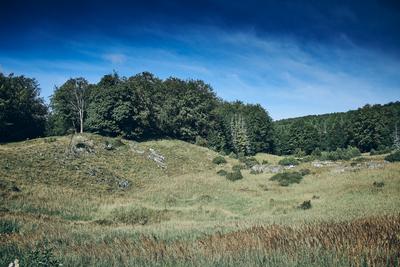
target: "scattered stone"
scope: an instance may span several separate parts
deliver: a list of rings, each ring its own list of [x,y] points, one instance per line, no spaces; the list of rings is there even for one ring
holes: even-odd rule
[[[293,164],[283,167],[286,169],[290,169],[295,168],[295,165],[291,165]]]
[[[118,187],[121,189],[125,189],[129,187],[130,185],[129,181],[127,180],[120,180],[118,183]]]
[[[255,173],[278,173],[280,172],[285,168],[281,166],[268,165],[258,164],[251,167],[251,171],[252,171]]]
[[[143,150],[139,149],[139,148],[136,144],[135,142],[131,142],[130,141],[129,146],[134,153],[139,154],[143,154],[146,152]]]
[[[334,162],[330,161],[313,161],[311,164],[312,166],[317,168],[328,167],[337,166],[338,164]]]
[[[17,185],[12,185],[11,187],[11,191],[16,192],[21,192],[21,189],[16,186]]]
[[[149,152],[148,159],[153,160],[155,163],[156,161],[157,166],[162,168],[166,168],[165,159],[165,157],[151,148],[149,148]]]

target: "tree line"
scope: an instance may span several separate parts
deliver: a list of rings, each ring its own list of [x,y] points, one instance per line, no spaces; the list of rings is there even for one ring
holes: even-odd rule
[[[394,102],[383,105],[366,105],[359,109],[341,113],[336,113],[320,115],[315,115],[277,121],[274,123],[276,135],[275,150],[276,154],[309,154],[316,150],[333,151],[339,148],[356,147],[362,152],[368,152],[372,150],[380,151],[397,146],[400,133],[398,129],[400,118],[400,102]]]
[[[62,85],[56,88],[47,106],[40,96],[40,90],[36,80],[22,76],[6,75],[0,73],[0,142],[8,142],[43,136],[62,135],[74,132],[90,132],[108,136],[116,136],[139,141],[164,138],[174,138],[206,146],[217,151],[249,155],[259,152],[282,154],[311,154],[314,150],[327,151],[354,146],[363,151],[377,150],[393,146],[397,132],[397,123],[400,117],[400,102],[383,105],[367,105],[357,110],[353,111],[288,119],[273,122],[267,111],[261,105],[247,104],[239,101],[227,102],[217,97],[210,85],[200,80],[184,80],[172,77],[163,80],[148,72],[143,72],[130,77],[121,77],[116,73],[104,75],[97,84],[90,84],[85,78],[71,78]]]
[[[63,135],[74,132],[90,132],[108,136],[118,136],[139,141],[164,138],[174,138],[206,146],[217,151],[240,153],[247,155],[259,152],[273,152],[273,122],[267,111],[259,105],[245,104],[239,101],[227,102],[217,97],[210,85],[200,80],[184,80],[173,77],[162,80],[147,71],[130,77],[121,77],[116,73],[106,75],[96,84],[90,84],[85,78],[72,78],[54,90],[49,106],[45,105],[43,99],[39,97],[38,83],[33,79],[17,76],[0,74],[0,101],[1,114],[0,121],[1,127],[0,142],[8,142],[49,135]],[[23,111],[26,118],[33,125],[31,129],[19,121],[15,115]],[[40,106],[41,110],[26,109],[29,103],[33,106]],[[15,95],[25,94],[27,99],[16,99]]]

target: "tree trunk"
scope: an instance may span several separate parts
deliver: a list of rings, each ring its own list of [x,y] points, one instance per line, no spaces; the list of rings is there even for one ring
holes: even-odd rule
[[[80,133],[83,133],[83,113],[81,110],[79,116],[80,114]]]

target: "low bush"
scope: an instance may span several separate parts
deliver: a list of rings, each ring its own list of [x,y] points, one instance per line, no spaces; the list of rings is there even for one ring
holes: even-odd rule
[[[380,188],[384,187],[384,185],[385,185],[383,181],[377,182],[375,181],[373,184],[373,186]]]
[[[107,150],[113,150],[120,147],[125,146],[125,144],[123,143],[121,138],[112,138],[114,139],[106,140],[105,140],[104,144],[104,148]]]
[[[244,157],[246,158],[241,158],[240,161],[241,162],[245,164],[247,168],[250,168],[254,166],[259,164],[259,162],[253,157]]]
[[[39,249],[41,248],[35,248],[34,250],[30,251],[26,259],[22,262],[25,266],[36,267],[46,266],[49,267],[62,266],[62,265],[58,259],[53,255],[53,250],[50,248],[45,248]]]
[[[112,215],[113,219],[116,223],[122,223],[135,225],[137,224],[144,225],[152,223],[158,223],[164,220],[168,220],[167,216],[165,211],[159,210],[155,210],[142,207],[122,207],[124,208],[119,208],[112,211]]]
[[[385,161],[386,160],[390,162],[395,162],[400,161],[400,150],[396,150],[398,151],[393,152],[385,157]]]
[[[239,164],[235,165],[232,167],[233,172],[234,171],[239,171],[246,168],[244,167],[246,166]]]
[[[312,173],[311,172],[309,169],[302,169],[299,171],[302,176],[308,175]]]
[[[303,175],[299,172],[285,172],[283,173],[279,173],[274,175],[269,179],[272,181],[278,181],[281,186],[288,186],[291,184],[296,183],[300,183],[301,179],[302,181]]]
[[[217,170],[217,174],[221,176],[226,176],[227,175],[227,171],[223,170],[219,170],[218,172]]]
[[[212,161],[213,163],[218,165],[223,164],[227,162],[223,156],[216,156]]]
[[[345,149],[343,149],[339,148],[334,151],[324,152],[322,152],[320,157],[318,158],[321,160],[329,160],[333,161],[342,160],[349,160],[353,158],[361,156],[361,153],[359,149],[354,147],[349,147]]]
[[[279,161],[279,164],[285,166],[294,165],[298,165],[299,163],[299,161],[293,157],[286,157]]]
[[[20,226],[16,221],[12,220],[7,220],[1,219],[0,222],[0,232],[1,234],[5,234],[18,233],[20,229]]]
[[[233,159],[237,159],[238,158],[237,154],[236,154],[233,152],[232,151],[229,155],[229,157]]]
[[[266,159],[262,160],[262,165],[267,165],[269,163],[268,160],[264,160]]]
[[[196,136],[195,140],[195,144],[199,146],[206,147],[208,147],[208,143],[207,139],[204,138],[200,136]]]
[[[236,171],[235,171],[227,173],[226,178],[231,181],[235,181],[238,180],[243,179],[243,178],[242,174],[240,170]]]
[[[310,209],[312,207],[311,202],[312,201],[309,200],[305,201],[297,207],[300,209],[304,209],[302,210]]]

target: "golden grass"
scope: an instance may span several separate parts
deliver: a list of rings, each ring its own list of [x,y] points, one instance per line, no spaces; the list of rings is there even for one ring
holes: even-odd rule
[[[166,157],[167,169],[162,169],[146,157],[131,150],[128,141],[124,141],[127,145],[112,151],[103,150],[102,145],[107,138],[94,135],[85,135],[94,142],[96,153],[72,157],[66,156],[65,152],[69,141],[69,137],[58,137],[54,143],[40,139],[0,146],[0,220],[14,220],[22,226],[19,232],[0,236],[0,249],[7,259],[0,258],[1,264],[13,257],[45,242],[53,244],[56,256],[60,257],[66,266],[85,265],[107,266],[112,265],[174,265],[175,260],[182,261],[184,265],[210,266],[215,265],[258,265],[254,258],[268,256],[279,255],[280,265],[295,265],[304,258],[311,260],[325,251],[334,260],[345,259],[340,264],[359,264],[363,256],[370,265],[385,265],[384,260],[398,257],[400,198],[400,163],[385,164],[381,169],[351,169],[351,162],[341,162],[335,167],[314,168],[310,163],[304,163],[294,169],[309,168],[312,174],[304,177],[300,184],[282,187],[269,179],[273,174],[251,175],[248,170],[242,171],[244,179],[232,182],[216,174],[220,168],[229,169],[239,161],[226,157],[228,163],[223,166],[215,166],[211,160],[218,154],[205,148],[178,141],[166,140],[145,142],[133,145],[140,150],[155,149]],[[119,190],[113,182],[105,183],[96,176],[89,175],[91,169],[101,169],[100,176],[124,178],[132,184],[127,190]],[[266,154],[260,154],[255,156],[260,162],[264,159],[273,164],[279,161],[280,157]],[[305,200],[311,200],[312,209],[304,211],[296,207]],[[383,163],[382,156],[365,156],[366,160]],[[384,182],[385,186],[379,189],[372,185],[376,181]],[[337,173],[334,168],[350,167],[346,171]],[[324,263],[307,261],[305,265]],[[14,184],[21,192],[11,190]]]

